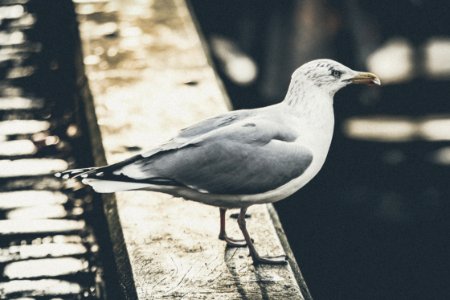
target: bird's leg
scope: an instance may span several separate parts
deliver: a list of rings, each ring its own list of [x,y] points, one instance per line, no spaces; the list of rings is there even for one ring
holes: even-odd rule
[[[224,208],[220,208],[220,226],[219,239],[221,240],[225,240],[226,235],[225,226],[226,209]]]
[[[226,209],[224,208],[220,208],[220,228],[219,239],[222,240],[226,241],[228,246],[237,247],[241,247],[246,246],[246,244],[245,240],[241,240],[235,239],[228,237],[226,233],[225,226]]]
[[[287,263],[286,256],[268,257],[263,257],[259,255],[254,246],[251,238],[247,230],[246,225],[245,215],[246,213],[247,207],[245,207],[241,209],[238,219],[238,223],[241,230],[247,243],[249,250],[253,260],[254,264],[272,264],[276,265],[281,264],[285,264]]]

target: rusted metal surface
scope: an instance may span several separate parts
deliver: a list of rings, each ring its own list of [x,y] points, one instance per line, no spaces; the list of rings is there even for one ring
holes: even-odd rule
[[[128,1],[78,1],[77,8],[84,51],[84,58],[107,161],[112,163],[157,145],[174,135],[178,130],[204,118],[225,112],[231,107],[212,68],[186,3],[180,0]],[[137,295],[125,295],[129,298],[150,299],[168,298],[178,299],[301,299],[309,297],[295,261],[291,254],[286,239],[281,243],[277,233],[283,234],[280,226],[275,227],[267,206],[250,207],[248,225],[258,248],[262,254],[283,254],[287,248],[291,264],[284,266],[254,266],[246,248],[227,248],[224,242],[218,240],[219,224],[219,209],[157,193],[147,192],[122,192],[116,194],[118,215],[120,219],[125,249],[129,256],[131,271]],[[233,236],[240,235],[235,219],[227,218],[229,234]],[[303,286],[304,296],[299,286],[299,281]]]

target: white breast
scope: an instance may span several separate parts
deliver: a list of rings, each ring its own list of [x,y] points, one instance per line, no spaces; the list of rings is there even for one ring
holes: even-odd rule
[[[311,110],[311,114],[307,117],[299,117],[298,126],[299,134],[298,143],[312,151],[313,157],[311,164],[301,176],[272,191],[259,195],[259,199],[252,199],[253,201],[264,202],[273,202],[281,200],[291,195],[300,189],[316,176],[324,164],[331,144],[334,128],[334,117],[333,106],[324,102],[319,102],[316,108]]]

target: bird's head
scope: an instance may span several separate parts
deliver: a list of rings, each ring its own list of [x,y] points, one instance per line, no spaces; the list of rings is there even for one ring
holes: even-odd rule
[[[295,82],[306,81],[332,95],[342,88],[350,84],[359,84],[380,85],[381,83],[380,79],[374,74],[367,72],[363,72],[355,71],[333,60],[327,59],[317,59],[319,60],[314,60],[307,63],[298,68],[292,75],[292,81]]]

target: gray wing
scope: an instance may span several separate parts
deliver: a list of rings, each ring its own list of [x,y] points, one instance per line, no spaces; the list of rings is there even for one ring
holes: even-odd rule
[[[255,110],[236,110],[238,111],[233,111],[214,117],[202,121],[189,127],[182,129],[178,135],[164,144],[141,155],[144,157],[150,157],[156,154],[160,154],[162,152],[170,151],[179,149],[195,143],[205,135],[211,134],[215,131],[240,121],[255,114]]]
[[[142,154],[136,155],[125,160],[106,166],[89,169],[84,172],[84,170],[69,170],[58,175],[61,176],[69,175],[69,178],[83,177],[87,177],[106,180],[116,180],[120,181],[127,180],[132,181],[138,179],[133,177],[125,178],[122,173],[123,168],[134,166],[133,163],[144,160],[148,158],[178,150],[182,148],[192,146],[200,140],[206,135],[211,135],[216,131],[255,114],[255,110],[239,110],[230,112],[211,118],[207,119],[181,130],[177,136],[162,145]],[[165,182],[168,184],[177,184],[174,181],[167,178],[158,178],[159,183]],[[151,177],[150,176],[141,176],[143,180]]]
[[[120,175],[139,180],[145,180],[154,178],[163,179],[193,188],[203,192],[219,194],[257,194],[274,189],[301,175],[309,166],[313,157],[312,152],[307,148],[294,141],[296,137],[292,130],[280,120],[272,121],[251,116],[237,117],[225,125],[211,127],[207,130],[192,128],[184,132],[186,137],[182,137],[183,143],[172,149],[156,152],[130,163],[115,170],[114,174]],[[212,123],[205,123],[207,128]],[[188,133],[193,133],[190,138]]]

